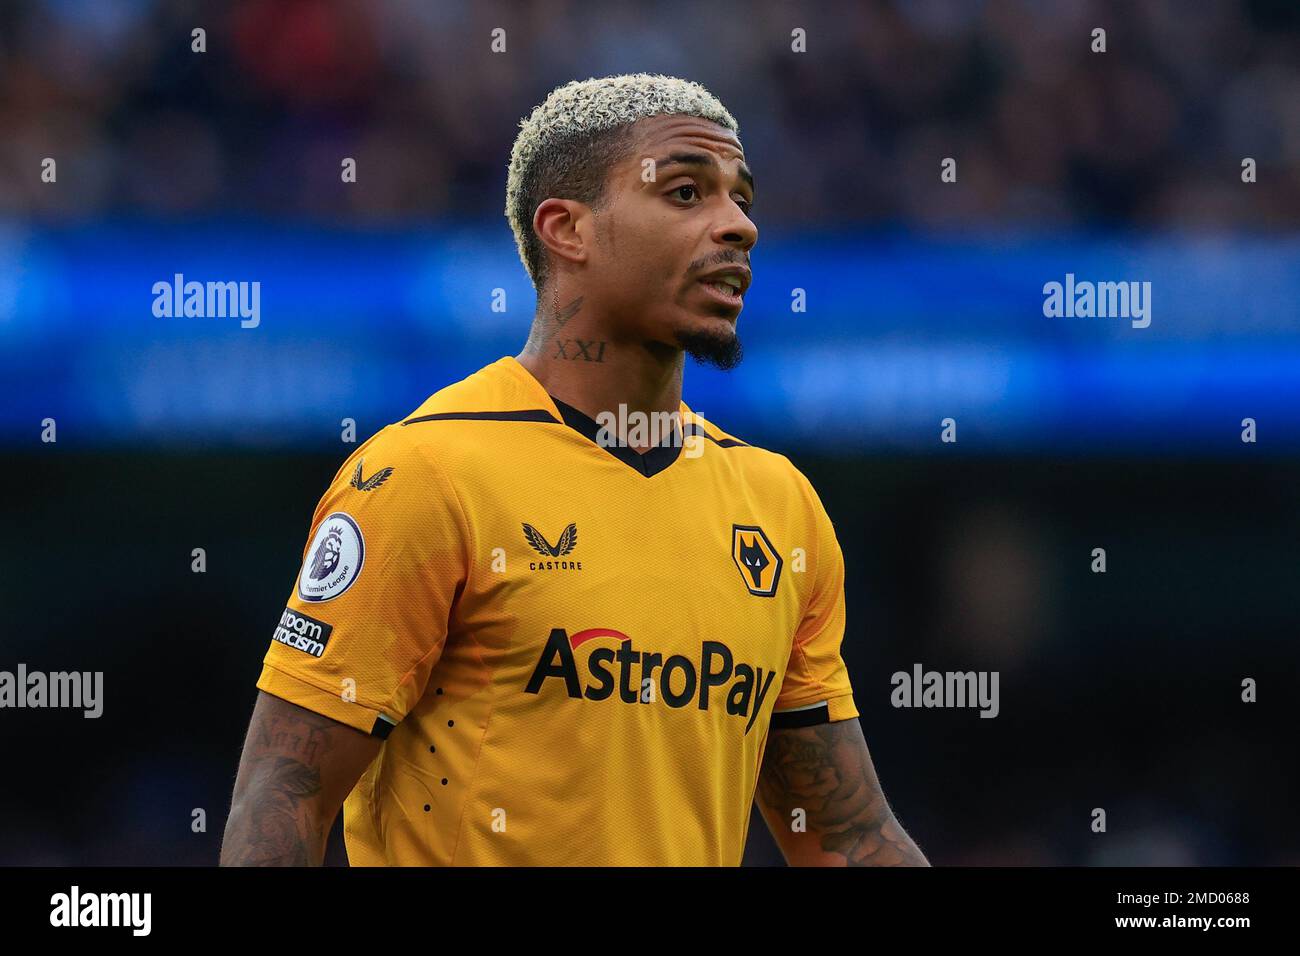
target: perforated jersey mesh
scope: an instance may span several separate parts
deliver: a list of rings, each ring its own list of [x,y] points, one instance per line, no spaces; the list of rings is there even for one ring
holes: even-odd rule
[[[317,506],[302,558],[328,515],[349,515],[364,538],[364,563],[344,590],[322,601],[305,600],[294,583],[287,610],[331,628],[320,657],[276,640],[268,649],[258,687],[368,733],[394,725],[382,750],[344,804],[346,844],[353,865],[738,865],[743,852],[754,788],[772,712],[827,701],[832,721],[858,716],[839,648],[844,630],[843,559],[829,519],[808,482],[784,456],[737,442],[682,405],[683,423],[698,425],[707,438],[649,478],[565,424],[543,387],[513,358],[504,358],[432,396],[405,421],[383,429],[349,456]],[[383,483],[363,492],[350,483],[360,460],[364,479],[392,467]],[[624,701],[621,651],[629,658]]]

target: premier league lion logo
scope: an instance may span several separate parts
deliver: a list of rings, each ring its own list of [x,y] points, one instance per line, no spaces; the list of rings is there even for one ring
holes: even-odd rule
[[[332,527],[315,552],[309,572],[311,580],[320,580],[326,577],[338,566],[342,545],[342,529],[338,527]]]
[[[302,566],[296,591],[303,601],[320,602],[331,600],[341,595],[349,589],[361,572],[365,557],[365,545],[360,528],[356,521],[345,512],[334,512],[326,517],[318,526],[314,536],[304,553],[308,556]]]

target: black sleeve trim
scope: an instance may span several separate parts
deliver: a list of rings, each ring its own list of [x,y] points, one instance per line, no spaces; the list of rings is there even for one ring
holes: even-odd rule
[[[424,422],[456,420],[535,422],[558,424],[557,420],[549,411],[542,409],[532,409],[528,410],[504,411],[471,411],[438,413],[415,417],[402,422],[403,426]]]
[[[771,719],[770,729],[783,729],[813,726],[830,722],[828,703],[823,703],[817,706],[805,709],[783,712],[774,712]]]

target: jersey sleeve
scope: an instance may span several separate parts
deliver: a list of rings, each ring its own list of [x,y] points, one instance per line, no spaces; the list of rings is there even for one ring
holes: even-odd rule
[[[774,709],[772,724],[774,728],[803,726],[858,717],[847,667],[841,656],[841,645],[845,629],[844,559],[831,521],[811,484],[800,474],[801,482],[813,516],[811,540],[807,555],[812,577],[812,583],[806,608],[793,640],[791,654]]]
[[[469,569],[468,527],[454,487],[434,462],[432,451],[400,433],[401,425],[390,425],[362,444],[342,466],[315,510],[298,574],[263,661],[257,688],[375,736],[384,737],[418,702],[444,647],[452,605],[463,587]]]

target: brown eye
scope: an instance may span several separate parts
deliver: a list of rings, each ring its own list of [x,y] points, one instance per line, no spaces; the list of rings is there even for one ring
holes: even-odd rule
[[[698,187],[692,184],[686,184],[673,190],[674,194],[681,194],[683,190],[688,190],[698,195]],[[690,202],[689,198],[682,197],[684,201]]]

